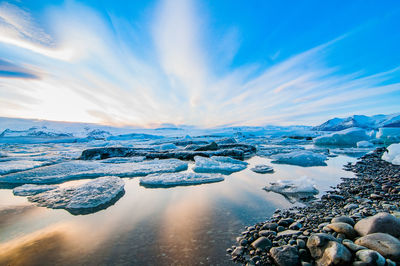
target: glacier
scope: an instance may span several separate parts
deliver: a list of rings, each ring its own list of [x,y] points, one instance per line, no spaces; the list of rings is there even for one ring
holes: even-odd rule
[[[195,165],[193,168],[194,171],[200,173],[213,173],[230,174],[234,172],[242,171],[247,167],[248,163],[228,157],[218,156],[213,156],[209,158],[199,156],[195,156]]]
[[[144,186],[159,187],[184,186],[182,185],[193,185],[207,183],[219,182],[224,180],[224,178],[221,174],[187,173],[165,173],[161,174],[153,174],[145,176],[140,178],[140,184]]]
[[[300,150],[302,151],[295,151],[288,153],[272,155],[271,158],[272,159],[272,163],[277,163],[294,165],[307,167],[314,166],[324,166],[328,165],[324,162],[327,160],[327,156],[322,154],[316,153],[310,151],[304,150]]]
[[[384,160],[391,163],[396,165],[400,165],[400,144],[391,144],[387,149],[387,150],[382,156],[382,160]]]
[[[50,190],[33,196],[27,197],[29,201],[37,204],[38,206],[56,209],[65,209],[73,214],[84,214],[96,211],[100,209],[108,207],[108,204],[113,202],[120,195],[124,192],[124,182],[121,178],[114,176],[104,176],[87,182],[81,185],[55,189],[56,190]]]
[[[60,183],[69,180],[87,178],[93,178],[102,176],[113,175],[123,177],[131,177],[142,176],[154,173],[175,172],[186,170],[188,167],[188,163],[175,159],[159,160],[154,160],[132,163],[123,163],[117,164],[103,163],[96,161],[82,161],[76,160],[43,167],[17,173],[5,175],[0,178],[0,183],[15,184],[45,184]]]

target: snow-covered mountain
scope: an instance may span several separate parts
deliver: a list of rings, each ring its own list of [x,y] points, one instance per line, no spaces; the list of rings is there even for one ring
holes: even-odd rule
[[[384,115],[377,115],[371,116],[359,115],[355,115],[345,118],[334,118],[327,121],[320,125],[313,128],[314,130],[321,131],[338,131],[353,127],[368,129],[374,129],[391,126],[392,127],[399,127],[400,121],[400,113],[394,113],[396,114]]]

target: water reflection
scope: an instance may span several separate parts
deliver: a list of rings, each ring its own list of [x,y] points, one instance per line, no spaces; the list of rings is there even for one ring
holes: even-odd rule
[[[32,206],[23,198],[13,196],[10,190],[0,190],[0,199],[4,200],[3,204],[9,206],[17,204],[20,211],[0,212],[0,264],[25,265],[72,265],[76,264],[95,265],[188,265],[211,264],[227,265],[232,264],[225,255],[225,249],[233,244],[236,237],[245,226],[262,221],[273,213],[276,208],[286,208],[292,206],[282,195],[261,190],[266,184],[282,179],[295,179],[305,175],[316,180],[318,190],[322,192],[338,182],[340,177],[352,177],[351,173],[341,170],[344,163],[355,160],[342,156],[329,159],[327,167],[303,167],[273,164],[275,172],[271,174],[257,174],[248,169],[257,164],[270,164],[270,160],[258,157],[250,158],[247,170],[227,176],[223,182],[194,186],[176,187],[165,189],[148,189],[140,186],[138,178],[125,179],[125,195],[111,206],[92,214],[75,216],[64,210],[54,210]],[[81,180],[73,182],[85,182]]]

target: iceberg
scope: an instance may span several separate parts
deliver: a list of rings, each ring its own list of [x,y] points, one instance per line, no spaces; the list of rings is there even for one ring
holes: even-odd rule
[[[369,138],[364,129],[358,128],[350,128],[340,131],[336,132],[326,135],[318,137],[314,139],[314,143],[317,145],[324,145],[345,146],[355,146],[359,141],[368,140]]]
[[[156,160],[133,163],[123,163],[117,164],[103,163],[96,161],[74,161],[66,162],[34,169],[22,172],[7,175],[0,177],[0,183],[15,184],[45,184],[60,183],[69,180],[87,178],[93,178],[110,175],[122,177],[130,177],[143,176],[154,173],[177,172],[185,170],[188,168],[188,163],[176,159]]]
[[[270,173],[274,172],[273,168],[271,166],[265,165],[257,165],[254,167],[250,169],[253,171],[253,172],[261,174]]]
[[[58,186],[52,185],[37,185],[27,184],[13,188],[13,194],[17,196],[30,196],[38,194],[46,191],[53,190],[58,188]]]
[[[360,148],[366,148],[373,147],[374,145],[374,144],[368,141],[360,141],[358,142],[357,143],[357,147]]]
[[[248,163],[228,157],[218,156],[214,156],[210,158],[198,156],[195,156],[195,165],[193,169],[195,172],[202,173],[214,173],[229,174],[243,170],[247,167]]]
[[[384,160],[388,162],[396,165],[400,165],[400,144],[391,144],[387,149],[387,150],[382,156],[382,160]]]
[[[42,166],[47,163],[44,162],[29,160],[7,160],[9,161],[4,161],[0,162],[0,175],[6,175],[6,174],[18,172],[36,168]]]
[[[271,182],[270,184],[263,188],[265,191],[278,193],[282,195],[286,198],[292,203],[297,201],[302,200],[302,201],[311,199],[319,193],[312,180],[306,177],[301,178],[296,180],[279,180],[276,182]]]
[[[378,132],[376,136],[379,139],[387,143],[396,143],[400,142],[400,128],[399,126],[397,127],[387,127],[379,128]]]
[[[106,208],[117,201],[124,193],[124,182],[121,178],[114,176],[105,176],[89,181],[88,182],[78,186],[73,186],[51,190],[32,196],[28,197],[28,201],[35,203],[39,206],[56,209],[65,209],[73,214],[85,214],[94,212]]]
[[[327,160],[327,156],[322,154],[316,153],[310,151],[304,150],[300,151],[296,151],[288,153],[282,154],[277,154],[272,156],[271,155],[272,163],[277,163],[295,165],[307,167],[314,166],[324,166],[328,165],[324,162]]]
[[[162,174],[154,174],[143,177],[142,176],[140,180],[140,184],[144,186],[157,187],[169,187],[174,186],[193,185],[207,183],[219,182],[224,180],[224,177],[220,174],[209,174],[187,173],[164,173]]]
[[[269,157],[272,155],[284,153],[289,153],[294,151],[305,150],[305,148],[301,146],[293,146],[289,147],[285,146],[279,146],[273,145],[271,146],[260,146],[257,151],[257,155],[263,157]]]

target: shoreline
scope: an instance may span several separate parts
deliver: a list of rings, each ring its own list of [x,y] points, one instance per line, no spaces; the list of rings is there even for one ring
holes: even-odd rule
[[[357,265],[395,265],[394,261],[399,262],[399,258],[388,254],[384,257],[375,254],[377,248],[372,246],[364,247],[353,242],[362,242],[363,234],[361,227],[365,228],[366,220],[371,220],[383,213],[400,229],[400,219],[394,218],[393,214],[400,218],[400,166],[391,164],[381,159],[381,155],[385,152],[386,148],[378,148],[373,152],[363,156],[353,165],[349,163],[343,166],[345,170],[354,172],[356,178],[343,178],[339,184],[320,198],[302,207],[294,207],[283,210],[277,209],[273,216],[265,221],[246,228],[237,239],[237,245],[226,250],[234,262],[249,265],[343,265],[355,263]],[[399,241],[397,233],[384,228],[375,231],[395,236],[395,240]],[[373,260],[377,257],[381,264],[375,261],[366,263],[367,259]],[[400,257],[400,245],[392,252],[398,252]],[[319,244],[313,245],[315,241]],[[383,258],[385,264],[381,263]]]

